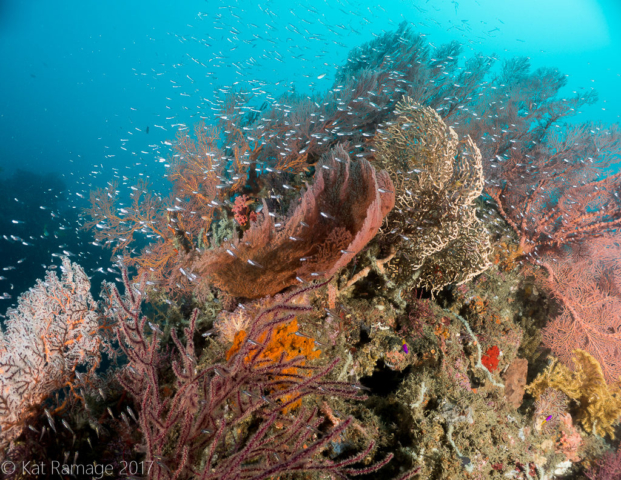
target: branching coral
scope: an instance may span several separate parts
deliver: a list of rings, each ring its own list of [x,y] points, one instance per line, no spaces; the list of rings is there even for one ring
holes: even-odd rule
[[[359,389],[355,385],[325,380],[325,376],[337,365],[339,358],[324,366],[303,365],[305,358],[300,355],[288,359],[285,351],[273,359],[268,352],[277,329],[312,308],[291,303],[293,299],[319,286],[311,285],[286,296],[283,301],[261,312],[254,320],[243,341],[224,364],[212,364],[205,368],[199,367],[193,340],[198,312],[194,312],[184,333],[186,342],[181,341],[173,330],[171,335],[179,354],[172,366],[175,377],[174,394],[163,395],[157,366],[161,361],[160,333],[151,325],[152,335],[145,332],[147,318],[139,316],[143,284],[134,291],[124,275],[126,291],[125,298],[112,286],[119,325],[118,340],[129,361],[129,365],[120,375],[119,380],[133,397],[141,403],[139,422],[145,442],[146,459],[152,466],[149,477],[155,480],[200,479],[204,480],[265,479],[296,472],[325,472],[341,478],[374,472],[390,461],[392,455],[368,467],[352,468],[353,464],[361,461],[373,450],[374,442],[361,452],[343,460],[334,461],[321,458],[318,454],[342,434],[353,421],[351,416],[323,435],[317,428],[324,420],[317,416],[317,410],[300,409],[295,417],[282,412],[309,395],[327,395],[356,399]],[[412,471],[403,478],[412,477]]]
[[[606,379],[610,383],[618,381],[621,376],[621,335],[619,331],[621,324],[621,249],[618,235],[604,235],[591,241],[576,245],[573,249],[557,256],[547,255],[536,261],[549,276],[542,283],[561,304],[562,308],[560,314],[550,320],[543,331],[543,341],[564,364],[571,365],[570,359],[574,349],[583,349],[593,356],[599,363]]]
[[[574,354],[575,372],[555,360],[526,388],[537,400],[549,387],[563,392],[568,397],[578,403],[580,410],[580,421],[586,431],[591,433],[603,435],[607,434],[614,438],[614,425],[621,415],[621,395],[618,385],[611,387],[607,385],[600,365],[594,357],[582,350],[575,350]]]
[[[488,192],[496,201],[500,213],[516,233],[520,241],[520,250],[526,254],[586,240],[604,232],[614,232],[621,224],[621,201],[617,195],[621,182],[621,174],[610,175],[611,170],[618,168],[618,159],[621,154],[621,132],[617,126],[607,129],[591,124],[582,124],[565,127],[555,134],[547,134],[544,143],[535,145],[526,153],[512,152],[509,161],[505,163],[501,187],[488,187]]]
[[[97,306],[90,293],[90,282],[82,268],[63,257],[61,279],[50,269],[44,281],[39,280],[36,286],[20,296],[18,308],[8,310],[8,318],[5,331],[0,333],[0,448],[19,435],[26,421],[47,397],[60,388],[67,387],[74,393],[68,399],[76,397],[85,402],[83,394],[78,394],[79,389],[92,383],[105,346],[108,354],[114,354],[106,340],[112,326],[102,321],[97,311]]]
[[[138,275],[147,274],[150,281],[157,283],[157,288],[176,293],[191,291],[194,277],[184,273],[188,268],[196,248],[207,244],[207,234],[225,193],[218,186],[221,181],[224,163],[221,159],[223,155],[217,148],[217,131],[205,127],[201,121],[195,128],[195,139],[179,131],[174,147],[171,172],[169,179],[172,183],[172,197],[163,198],[152,191],[147,182],[140,182],[132,188],[131,205],[124,205],[118,198],[117,183],[110,183],[108,187],[91,192],[90,199],[91,207],[85,211],[93,219],[85,223],[85,228],[92,229],[97,240],[112,248],[113,253],[124,252],[124,265],[137,268]],[[154,240],[138,255],[128,250],[138,233]]]
[[[474,201],[483,190],[483,173],[481,156],[477,147],[469,137],[461,142],[452,128],[448,128],[433,109],[421,105],[406,96],[397,106],[395,112],[396,118],[379,131],[375,141],[377,149],[374,162],[379,167],[387,170],[395,186],[397,207],[388,215],[382,234],[384,240],[391,245],[398,244],[396,257],[387,265],[388,275],[398,285],[415,285],[438,291],[446,285],[464,283],[490,266],[491,248],[487,232],[476,216]]]
[[[264,201],[263,215],[240,238],[224,243],[221,247],[206,251],[196,265],[196,270],[230,295],[248,298],[257,298],[278,293],[289,286],[314,279],[330,277],[353,258],[377,233],[384,217],[394,205],[394,195],[392,183],[386,172],[378,172],[365,160],[351,161],[343,146],[338,146],[322,159],[318,165],[314,183],[301,197],[298,204],[283,223],[275,223]]]

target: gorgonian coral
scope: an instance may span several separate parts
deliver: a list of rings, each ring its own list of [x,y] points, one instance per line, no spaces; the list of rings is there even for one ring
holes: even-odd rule
[[[487,231],[476,216],[475,200],[482,192],[484,182],[481,154],[470,137],[460,141],[454,130],[446,125],[433,109],[421,105],[406,96],[396,107],[394,120],[386,123],[375,137],[376,150],[374,164],[388,171],[396,191],[396,207],[388,216],[381,235],[386,243],[397,247],[397,252],[386,268],[388,277],[400,285],[417,285],[436,291],[449,284],[462,284],[489,267],[491,250]]]
[[[338,145],[317,164],[314,184],[304,192],[288,217],[284,221],[276,223],[268,210],[267,203],[263,202],[262,216],[240,237],[223,243],[220,247],[206,251],[196,263],[195,270],[225,292],[236,297],[257,298],[278,293],[287,287],[305,281],[321,278],[328,278],[350,261],[377,233],[385,216],[394,205],[394,189],[390,178],[385,171],[377,171],[367,160],[352,161],[343,146]]]
[[[53,270],[48,270],[45,281],[38,280],[36,286],[20,296],[17,308],[8,310],[5,330],[0,332],[0,447],[4,447],[18,436],[29,418],[46,398],[59,389],[67,387],[74,391],[94,382],[104,349],[110,356],[114,355],[107,338],[100,330],[110,330],[111,326],[103,321],[97,311],[97,306],[90,293],[90,281],[82,268],[64,256],[61,267],[62,273],[60,279]],[[50,415],[50,426],[53,421]],[[83,401],[83,397],[75,395]]]

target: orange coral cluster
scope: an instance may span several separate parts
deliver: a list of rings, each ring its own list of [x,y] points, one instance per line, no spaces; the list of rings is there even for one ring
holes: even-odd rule
[[[123,252],[125,266],[136,266],[139,276],[145,274],[162,289],[174,293],[190,291],[192,278],[182,272],[188,269],[195,246],[208,244],[207,233],[216,213],[216,207],[226,194],[219,188],[223,166],[220,160],[222,153],[217,148],[218,131],[208,128],[201,122],[195,128],[195,139],[179,131],[173,149],[172,166],[169,178],[173,185],[171,197],[166,199],[153,193],[148,183],[142,181],[132,188],[131,205],[124,205],[118,198],[118,183],[112,182],[106,188],[93,191],[90,197],[91,207],[85,211],[93,219],[85,223],[85,228],[94,230],[97,241],[111,247],[114,254]],[[130,245],[140,233],[155,240],[138,255],[130,256]]]
[[[469,311],[477,315],[486,315],[489,305],[488,300],[484,299],[477,295],[476,295],[466,305]]]
[[[524,256],[524,252],[521,246],[517,244],[508,244],[503,241],[494,250],[494,264],[498,265],[499,269],[505,272],[511,271],[521,266],[521,260]]]
[[[290,322],[279,326],[275,328],[269,341],[266,347],[260,355],[258,360],[270,360],[275,363],[279,361],[284,353],[284,362],[299,356],[305,357],[308,360],[319,358],[321,351],[315,349],[315,343],[313,339],[299,334],[297,320],[295,319]],[[247,334],[243,329],[236,334],[232,347],[227,351],[226,358],[228,360],[239,351],[246,339]],[[287,375],[297,375],[301,374],[295,366],[291,368],[285,369],[282,372]],[[301,399],[285,408],[284,414],[300,405]],[[266,341],[267,331],[258,338],[258,343],[262,344]],[[288,395],[282,399],[283,403],[291,399]],[[245,359],[246,364],[250,362],[250,354]],[[301,365],[305,365],[304,361]]]
[[[450,332],[448,328],[444,325],[443,325],[439,323],[437,324],[436,324],[434,329],[434,333],[436,336],[444,338],[446,341],[450,336]]]

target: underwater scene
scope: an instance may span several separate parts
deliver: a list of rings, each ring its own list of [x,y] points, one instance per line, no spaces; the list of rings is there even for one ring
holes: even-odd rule
[[[0,0],[0,479],[159,480],[377,479],[400,480],[621,480],[621,3],[617,0],[342,0],[88,1]]]

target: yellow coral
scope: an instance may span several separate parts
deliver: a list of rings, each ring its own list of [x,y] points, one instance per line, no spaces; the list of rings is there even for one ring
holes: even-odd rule
[[[618,385],[611,386],[607,385],[600,365],[596,359],[588,353],[582,350],[575,350],[573,359],[576,369],[572,371],[555,360],[525,389],[538,399],[548,387],[561,391],[580,405],[580,421],[587,432],[602,435],[608,434],[614,439],[614,430],[612,426],[621,416],[621,397]]]

